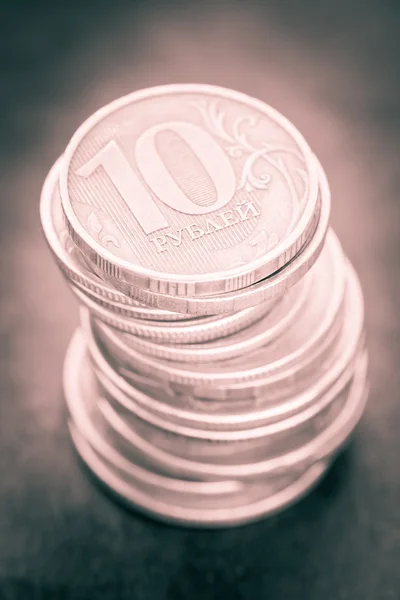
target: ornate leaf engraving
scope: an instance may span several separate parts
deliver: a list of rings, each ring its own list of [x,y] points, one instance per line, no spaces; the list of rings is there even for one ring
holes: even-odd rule
[[[254,116],[247,115],[236,118],[229,132],[226,125],[226,113],[218,107],[218,101],[214,100],[209,103],[206,99],[192,102],[193,106],[199,111],[208,130],[223,142],[227,153],[234,160],[248,155],[243,165],[238,185],[238,190],[243,189],[248,192],[255,191],[267,190],[272,177],[267,167],[271,167],[280,173],[288,188],[294,202],[299,208],[303,207],[308,195],[308,183],[306,171],[300,168],[296,170],[304,183],[304,195],[299,199],[294,181],[282,158],[276,154],[289,154],[296,157],[302,163],[304,158],[294,148],[283,146],[275,146],[264,142],[260,148],[255,147],[249,140],[245,129],[256,127],[258,121]],[[233,266],[240,266],[261,256],[279,243],[278,234],[274,231],[269,234],[263,230],[250,239],[242,255]],[[264,160],[266,170],[260,175],[255,175],[255,165]],[[289,226],[289,230],[293,227],[297,212],[293,211],[292,221]]]

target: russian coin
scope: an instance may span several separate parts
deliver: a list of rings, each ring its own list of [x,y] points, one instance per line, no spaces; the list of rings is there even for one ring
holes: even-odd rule
[[[243,413],[253,414],[255,419],[268,420],[275,420],[302,409],[314,400],[314,396],[309,394],[308,386],[312,385],[316,395],[321,395],[341,377],[347,377],[352,370],[358,354],[364,347],[363,316],[363,303],[352,276],[353,299],[349,306],[354,317],[344,321],[339,341],[329,354],[329,359],[319,363],[317,371],[313,370],[309,378],[299,377],[297,367],[285,370],[250,384],[246,382],[237,387],[215,389],[208,388],[208,394],[213,397],[196,396],[196,388],[179,393],[170,383],[158,381],[147,376],[135,374],[134,388],[125,372],[123,378],[109,362],[98,346],[89,329],[86,333],[88,346],[97,376],[107,378],[135,403],[145,405],[153,412],[164,415],[167,419],[194,421],[202,422],[205,428],[218,424],[221,428],[238,426],[242,419],[247,420]],[[128,377],[132,377],[131,370]],[[238,411],[242,416],[237,416]]]
[[[237,411],[259,413],[262,419],[277,419],[290,412],[296,411],[314,399],[307,394],[307,387],[314,385],[319,394],[323,394],[325,390],[347,371],[351,370],[358,353],[364,346],[363,315],[363,305],[361,292],[353,271],[348,264],[350,288],[350,300],[344,310],[354,317],[345,319],[341,331],[339,340],[329,352],[325,360],[317,362],[317,370],[311,369],[306,378],[301,370],[304,365],[304,359],[300,364],[300,372],[297,362],[288,369],[281,369],[274,375],[270,373],[259,380],[237,384],[221,388],[207,388],[206,396],[203,388],[190,388],[178,391],[171,383],[161,381],[145,375],[126,371],[122,376],[117,373],[118,365],[114,367],[96,342],[87,321],[83,323],[91,356],[96,372],[105,376],[135,402],[149,406],[153,412],[164,414],[168,418],[203,421],[205,427],[216,422],[227,425],[235,422]],[[297,397],[302,393],[301,399],[298,403],[289,397],[293,394]],[[318,352],[311,358],[318,360]]]
[[[122,343],[138,352],[142,352],[158,359],[179,362],[205,362],[225,360],[232,357],[242,356],[250,351],[270,343],[290,327],[297,317],[307,299],[307,293],[309,289],[310,278],[306,277],[291,288],[277,304],[252,323],[248,323],[238,331],[234,331],[224,335],[218,334],[206,341],[201,326],[197,328],[200,335],[196,338],[194,343],[184,337],[181,344],[161,343],[144,339],[134,335],[113,333],[121,338]]]
[[[223,505],[225,510],[243,506],[277,494],[299,478],[299,474],[295,470],[292,474],[261,480],[252,480],[248,482],[238,482],[236,491],[230,491],[225,481],[217,482],[193,481],[176,479],[164,475],[158,476],[157,485],[150,471],[140,470],[132,460],[127,461],[109,447],[105,448],[103,443],[99,451],[96,445],[92,445],[87,437],[77,429],[74,423],[70,420],[69,427],[71,436],[78,450],[83,447],[90,449],[90,453],[109,468],[120,481],[145,494],[158,498],[167,506],[174,507],[178,506],[183,510],[206,510],[210,511]]]
[[[209,453],[206,460],[192,460],[184,454],[177,455],[166,449],[156,446],[150,441],[138,434],[136,430],[129,428],[124,421],[114,419],[107,421],[113,426],[116,437],[115,442],[128,456],[130,451],[143,454],[149,462],[166,470],[175,476],[211,479],[225,478],[229,479],[244,478],[284,473],[297,466],[305,469],[317,459],[327,458],[339,448],[348,438],[360,419],[366,402],[366,381],[362,369],[355,381],[350,394],[340,413],[331,424],[304,445],[279,456],[272,457],[256,453],[252,456],[247,454],[248,462],[240,462],[236,460],[229,460],[229,454],[224,462],[219,455],[219,462],[215,453],[212,461]],[[217,445],[212,446],[216,449]]]
[[[332,414],[329,410],[332,406],[330,403],[330,397],[324,399],[320,403],[320,407],[324,408],[324,404],[328,408],[328,411],[319,410],[312,407],[309,411],[308,415],[301,415],[296,417],[295,421],[295,425],[299,423],[299,421],[304,423],[307,422],[307,418],[317,411],[316,417],[316,421],[312,425],[313,434],[317,434],[317,439],[318,437],[318,433],[325,429],[328,425],[332,430]],[[148,431],[147,431],[146,435],[142,437],[141,435],[137,436],[137,431],[135,435],[131,435],[132,433],[129,427],[124,430],[121,430],[121,421],[118,426],[120,433],[127,435],[128,430],[129,439],[134,442],[134,446],[136,444],[138,448],[145,452],[146,454],[150,453],[150,455],[154,457],[159,458],[160,454],[159,450],[157,448],[157,443],[155,448],[154,445],[154,439],[151,438]],[[365,356],[359,361],[358,366],[356,370],[357,376],[355,383],[353,385],[357,393],[361,390],[362,392],[363,385],[361,385],[365,378],[366,363]],[[82,360],[81,354],[84,349],[77,353],[76,347],[71,350],[71,355],[73,355],[75,363],[66,380],[70,381],[73,375],[73,371],[77,371],[76,364],[83,365],[85,360]],[[207,453],[203,448],[202,456],[205,457],[218,451],[218,446],[211,447]],[[337,405],[337,395],[340,391],[340,386],[338,391],[337,386],[331,390],[331,395],[336,399],[335,401]],[[170,462],[174,463],[174,459],[172,457],[168,457],[168,459],[164,459],[166,466],[163,462],[165,468],[170,468]],[[275,425],[275,429],[278,429],[278,431],[285,427],[285,424]],[[185,452],[181,452],[179,453],[186,457],[188,455],[187,448]],[[347,410],[341,410],[342,414],[342,421],[343,419],[343,413],[347,413]],[[165,428],[166,424],[164,420],[160,423]],[[334,429],[337,430],[340,428],[338,426],[336,422]],[[142,443],[138,445],[138,440],[142,439]],[[334,420],[337,416],[336,412],[333,416]],[[268,449],[268,440],[266,440],[266,446]],[[237,438],[238,434],[239,433],[235,432],[234,434]],[[206,435],[208,436],[211,434],[207,431]],[[291,424],[290,422],[286,424],[288,424],[290,429]],[[273,428],[272,429],[271,434],[274,435]],[[324,440],[324,446],[326,446],[326,440]],[[169,436],[168,440],[170,443],[171,439]],[[81,345],[83,340],[76,340],[81,342]],[[216,435],[221,436],[220,432]],[[117,422],[114,421],[114,427]],[[246,436],[251,434],[245,433]],[[161,452],[161,456],[163,456],[163,452]],[[236,464],[233,468],[237,468]],[[311,443],[314,444],[315,440]],[[349,411],[351,415],[351,410],[349,410]],[[146,418],[149,418],[148,414]],[[165,455],[165,449],[164,451],[164,457]],[[340,436],[340,431],[338,433]],[[265,432],[260,432],[263,434]],[[259,432],[256,433],[259,435]],[[319,436],[320,437],[325,437],[323,436]],[[237,472],[234,473],[237,475]],[[329,437],[328,440],[329,443]]]
[[[318,193],[318,181],[315,160],[305,140],[290,122],[269,106],[244,94],[216,87],[190,84],[162,86],[133,93],[112,103],[98,111],[79,128],[65,151],[60,177],[62,203],[71,236],[88,260],[102,272],[106,280],[133,297],[137,288],[165,294],[189,297],[221,294],[247,287],[278,271],[295,256],[308,240],[314,225]]]
[[[291,367],[314,346],[318,346],[321,342],[326,343],[331,328],[342,302],[345,278],[342,253],[339,243],[332,233],[320,259],[316,265],[308,302],[304,308],[303,314],[294,325],[272,344],[263,346],[245,355],[214,363],[184,363],[158,360],[122,343],[121,338],[99,321],[92,321],[92,327],[109,354],[116,363],[128,369],[132,366],[136,370],[156,378],[179,383],[188,386],[208,386],[228,385],[255,380],[284,367]]]
[[[358,361],[358,357],[365,351],[361,347],[354,358],[338,376],[336,368],[327,384],[326,377],[319,380],[310,388],[297,395],[292,396],[288,389],[288,396],[276,405],[261,406],[253,401],[246,402],[220,403],[213,401],[201,401],[197,399],[187,399],[186,404],[168,403],[166,399],[154,398],[136,388],[131,387],[113,371],[103,370],[98,369],[93,365],[97,380],[104,395],[117,410],[122,409],[126,414],[130,412],[136,415],[137,407],[141,408],[162,419],[166,422],[173,423],[190,428],[218,431],[233,431],[259,427],[289,419],[300,414],[311,414],[326,396],[331,393],[332,389],[344,389],[349,383],[353,376],[355,365]]]
[[[324,170],[315,158],[319,175],[320,189],[320,196],[317,210],[314,216],[314,227],[306,244],[294,259],[278,272],[246,288],[232,292],[207,297],[195,298],[184,296],[174,296],[138,288],[124,290],[146,306],[168,311],[177,311],[183,315],[201,316],[236,312],[282,296],[289,288],[300,280],[309,270],[318,258],[323,247],[329,224],[330,206],[331,200],[329,187]],[[96,266],[92,266],[96,271]]]
[[[129,334],[168,344],[204,342],[233,334],[254,323],[266,314],[279,303],[280,298],[276,298],[236,312],[219,315],[200,317],[182,320],[176,323],[167,321],[150,322],[132,318],[125,318],[112,314],[104,307],[99,305],[92,299],[81,291],[75,288],[74,292],[81,304],[87,307],[91,313],[101,322],[106,324],[114,330],[114,334],[123,341]]]
[[[305,445],[330,425],[340,413],[348,399],[352,382],[351,380],[344,387],[336,386],[305,411],[276,423],[261,425],[255,427],[230,430],[197,429],[164,420],[140,407],[136,406],[134,411],[122,409],[121,392],[109,386],[106,394],[98,404],[99,409],[113,428],[125,434],[128,440],[132,431],[158,448],[176,456],[184,456],[188,459],[200,462],[208,461],[219,464],[244,463],[254,461],[262,457],[275,457]]]
[[[165,429],[176,433],[189,431],[192,437],[206,438],[210,436],[220,440],[220,432],[229,439],[236,439],[237,431],[241,440],[250,437],[249,430],[258,430],[260,436],[262,428],[271,426],[277,433],[283,428],[289,429],[297,423],[302,423],[327,407],[330,397],[333,402],[339,392],[348,388],[354,374],[355,365],[360,361],[359,356],[366,351],[362,350],[357,355],[355,363],[350,365],[328,386],[322,390],[318,380],[316,385],[297,395],[290,395],[275,407],[265,407],[237,405],[235,413],[233,406],[223,412],[183,410],[159,401],[155,401],[136,389],[136,395],[129,396],[102,372],[95,370],[96,379],[100,390],[111,406],[129,422],[129,415],[146,421],[161,429]],[[316,417],[319,425],[322,420]],[[280,412],[276,411],[272,408],[278,408]],[[286,406],[286,413],[282,408]]]
[[[124,480],[96,453],[81,435],[77,435],[75,431],[71,428],[71,434],[77,451],[84,463],[98,479],[102,483],[121,500],[138,510],[162,520],[188,526],[194,526],[219,527],[244,524],[278,512],[299,500],[314,487],[330,464],[328,460],[316,462],[291,484],[276,494],[248,504],[242,503],[237,506],[227,508],[223,505],[216,505],[208,509],[203,507],[187,509],[180,504],[170,504],[165,502],[156,495],[147,493]]]
[[[173,478],[162,472],[150,471],[140,459],[132,460],[132,453],[129,461],[116,450],[107,438],[106,432],[102,431],[97,412],[95,388],[91,384],[90,368],[78,359],[80,353],[75,351],[75,345],[83,343],[78,336],[72,343],[66,357],[65,368],[64,386],[71,423],[72,437],[82,436],[92,449],[124,476],[129,478],[135,485],[149,492],[161,494],[164,501],[174,502],[180,505],[202,505],[223,502],[224,506],[230,506],[278,492],[299,476],[299,471],[294,468],[293,472],[264,480],[233,481],[213,481],[207,482]]]

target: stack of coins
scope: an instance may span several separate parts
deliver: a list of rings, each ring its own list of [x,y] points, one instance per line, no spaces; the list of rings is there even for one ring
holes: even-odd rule
[[[362,294],[357,277],[329,224],[330,194],[324,171],[302,136],[288,120],[264,103],[237,92],[206,85],[171,85],[135,92],[101,109],[80,127],[45,182],[41,200],[41,218],[46,238],[57,262],[81,305],[80,326],[69,346],[63,370],[71,436],[81,459],[104,485],[128,503],[161,519],[194,525],[223,526],[247,522],[279,510],[297,500],[316,484],[350,436],[361,416],[367,396],[367,358],[365,344]]]

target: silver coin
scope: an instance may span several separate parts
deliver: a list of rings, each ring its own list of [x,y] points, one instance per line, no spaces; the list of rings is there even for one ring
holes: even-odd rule
[[[191,297],[220,294],[246,287],[277,271],[290,261],[304,245],[313,228],[317,202],[317,174],[311,151],[301,135],[288,120],[266,104],[240,93],[212,86],[178,84],[139,91],[118,100],[98,111],[78,129],[65,152],[60,178],[61,196],[71,235],[89,261],[97,266],[118,290],[127,285],[134,291],[138,288],[167,294]]]
[[[248,323],[238,331],[225,335],[217,334],[206,342],[196,339],[196,343],[188,343],[188,338],[184,338],[185,343],[177,344],[162,344],[127,334],[119,334],[121,342],[137,352],[141,352],[158,359],[179,362],[213,362],[244,355],[253,350],[270,343],[290,327],[297,317],[306,300],[310,282],[310,278],[306,277],[291,288],[277,304],[252,323]],[[203,328],[199,327],[200,338],[204,338]]]
[[[295,381],[287,382],[290,373],[279,374],[279,381],[276,377],[269,380],[269,386],[280,384],[281,392],[276,398],[276,389],[273,396],[268,388],[268,380],[262,382],[259,388],[249,388],[242,400],[232,399],[212,400],[187,394],[179,394],[169,385],[138,374],[134,387],[114,370],[93,340],[87,339],[97,375],[100,380],[108,379],[126,395],[132,402],[143,406],[169,420],[190,424],[194,423],[205,428],[240,428],[245,423],[260,421],[274,421],[303,409],[314,400],[314,395],[304,388],[304,377],[301,381],[302,387]],[[321,396],[340,378],[349,378],[358,353],[363,351],[364,346],[362,325],[363,319],[362,302],[354,307],[356,318],[345,320],[340,342],[333,351],[330,362],[320,363],[321,375],[316,370],[311,382],[316,395]],[[256,390],[261,396],[251,394]]]
[[[313,396],[308,393],[307,387],[313,386],[317,394],[322,395],[339,378],[346,372],[350,372],[358,354],[364,348],[363,317],[363,303],[360,289],[352,269],[348,266],[350,280],[350,303],[344,308],[354,316],[345,319],[338,342],[331,351],[324,363],[320,362],[317,370],[313,369],[307,379],[303,376],[299,379],[298,367],[292,365],[289,371],[284,369],[259,381],[221,389],[207,389],[210,397],[196,396],[196,388],[179,394],[170,383],[159,381],[136,373],[132,386],[126,376],[121,377],[98,346],[89,328],[86,332],[90,354],[99,377],[103,375],[135,402],[149,407],[153,412],[161,414],[170,419],[202,422],[205,428],[217,425],[223,428],[239,424],[236,413],[254,414],[256,419],[266,420],[277,419],[288,413],[295,412],[313,400]],[[292,395],[300,400],[293,400]]]
[[[161,474],[152,471],[148,468],[141,466],[140,462],[136,463],[131,453],[128,460],[118,452],[106,438],[99,435],[89,418],[82,419],[78,416],[78,422],[74,420],[75,414],[71,415],[70,428],[73,438],[79,435],[87,442],[96,453],[125,479],[137,487],[145,491],[162,497],[163,501],[180,506],[210,508],[215,507],[222,504],[226,508],[235,506],[274,494],[288,485],[299,476],[298,470],[294,469],[288,473],[282,474],[264,479],[258,479],[242,481],[198,481],[174,478],[165,473]]]
[[[104,307],[100,306],[90,298],[77,289],[73,289],[75,294],[82,305],[86,306],[93,315],[102,323],[106,324],[113,329],[114,335],[122,341],[127,338],[123,333],[150,339],[169,344],[204,342],[218,338],[224,337],[237,332],[259,320],[262,316],[269,313],[279,302],[280,298],[270,301],[266,301],[258,305],[233,313],[182,320],[177,323],[165,321],[152,322],[130,318],[122,318],[111,313]]]
[[[190,460],[201,462],[207,461],[220,464],[245,463],[267,457],[279,456],[304,445],[333,423],[347,401],[352,381],[343,388],[336,386],[306,410],[294,416],[275,423],[233,430],[195,429],[172,422],[168,422],[138,406],[131,410],[124,410],[123,405],[126,401],[118,390],[109,386],[104,400],[97,404],[110,425],[129,440],[131,430],[158,448],[176,456],[184,456]]]
[[[174,507],[178,506],[185,511],[192,509],[214,511],[222,507],[226,509],[251,505],[278,493],[285,487],[291,485],[305,473],[298,469],[294,469],[284,477],[280,476],[261,480],[248,480],[244,482],[236,482],[240,485],[235,489],[236,483],[226,482],[225,487],[223,482],[192,482],[192,493],[187,481],[178,480],[165,477],[153,478],[152,473],[143,470],[137,478],[138,471],[131,462],[121,461],[121,456],[116,454],[107,446],[102,448],[103,452],[97,452],[85,435],[87,431],[85,422],[84,424],[78,416],[79,424],[84,427],[79,430],[73,421],[71,428],[71,434],[79,452],[84,447],[89,451],[90,455],[107,466],[109,470],[113,472],[117,479],[147,495],[158,498],[167,506]],[[75,363],[73,370],[66,379],[69,383],[69,391],[71,391],[70,381],[75,379],[80,366]],[[156,494],[152,485],[156,482],[160,483]],[[70,397],[76,399],[79,395],[76,390]],[[75,399],[73,408],[75,412],[77,403]],[[86,462],[87,466],[91,467],[91,462]],[[117,457],[117,466],[113,463]],[[81,457],[85,460],[86,453]]]
[[[304,445],[277,457],[261,457],[258,453],[247,462],[229,461],[227,456],[225,462],[212,460],[209,452],[208,460],[197,461],[187,458],[185,454],[175,455],[165,449],[158,447],[127,426],[122,420],[110,422],[117,436],[115,442],[128,456],[130,451],[142,453],[146,460],[165,469],[174,476],[183,477],[210,478],[253,478],[259,476],[269,476],[273,473],[286,473],[295,467],[306,469],[314,460],[328,457],[340,447],[349,436],[361,417],[366,402],[366,382],[361,371],[355,381],[347,401],[336,420]],[[213,444],[213,449],[217,448],[217,444]]]
[[[322,419],[317,418],[317,413],[328,407],[330,397],[334,402],[341,390],[346,390],[350,385],[356,365],[360,362],[360,356],[365,354],[365,350],[361,349],[352,363],[328,386],[317,385],[296,396],[290,396],[275,407],[261,408],[254,406],[244,408],[240,405],[236,408],[236,412],[215,413],[211,412],[205,413],[177,409],[161,402],[152,402],[150,398],[141,392],[137,392],[135,396],[128,396],[100,371],[95,370],[96,378],[102,393],[111,405],[123,418],[129,422],[129,414],[133,415],[152,424],[162,430],[167,430],[178,434],[188,432],[188,436],[207,439],[211,438],[231,440],[252,438],[254,429],[257,437],[261,437],[263,428],[270,427],[278,433],[283,429],[289,429],[297,424],[302,424],[313,415],[320,426]],[[286,412],[280,409],[286,405]],[[279,411],[272,409],[277,407]]]
[[[151,443],[156,447],[178,457],[183,456],[191,460],[223,464],[242,463],[278,456],[305,445],[331,425],[343,408],[354,385],[360,380],[360,371],[364,377],[366,361],[364,357],[358,361],[356,372],[356,383],[352,379],[343,386],[341,380],[326,393],[303,411],[274,423],[269,423],[257,426],[231,430],[199,429],[167,421],[139,406],[128,406],[128,402],[118,390],[108,384],[107,388],[101,388],[99,393],[106,392],[97,405],[113,428],[129,441],[132,429],[137,435]]]
[[[240,290],[208,297],[194,298],[186,296],[171,295],[142,289],[128,290],[132,297],[150,307],[192,315],[213,315],[225,313],[233,313],[282,296],[289,288],[300,280],[309,270],[318,258],[323,247],[329,223],[330,207],[330,192],[326,177],[320,165],[316,160],[320,181],[320,197],[317,210],[314,217],[315,225],[307,243],[298,254],[280,271],[258,282]]]
[[[224,482],[194,482],[187,480],[174,479],[167,476],[158,476],[159,482],[157,486],[153,484],[153,474],[149,471],[142,470],[143,476],[137,477],[138,469],[134,463],[127,461],[114,452],[110,452],[107,446],[107,454],[103,445],[100,452],[77,428],[74,423],[70,421],[69,426],[72,439],[78,450],[84,447],[110,470],[120,481],[146,495],[160,499],[162,503],[173,508],[178,506],[182,510],[215,510],[222,507],[226,510],[244,506],[275,495],[299,479],[299,474],[295,471],[285,476],[269,478],[265,480],[250,480],[246,482],[238,482],[239,489],[230,492]]]
[[[121,338],[110,329],[103,326],[99,321],[91,322],[94,330],[109,354],[117,364],[128,369],[132,366],[136,370],[156,378],[179,383],[186,386],[204,386],[204,388],[253,381],[273,373],[285,367],[290,367],[315,346],[326,340],[335,316],[339,311],[343,297],[344,281],[344,273],[342,252],[336,237],[331,233],[326,248],[316,266],[309,294],[310,298],[297,322],[277,340],[247,354],[212,364],[206,363],[165,362],[144,354],[121,342]],[[88,319],[84,314],[83,318],[84,328],[88,328]]]
[[[91,447],[82,436],[75,435],[72,429],[73,440],[78,453],[85,464],[99,480],[112,492],[129,505],[140,511],[164,521],[178,524],[213,527],[244,524],[278,512],[289,506],[303,497],[319,480],[330,464],[328,460],[316,462],[294,482],[276,494],[248,504],[243,503],[236,507],[215,506],[211,509],[197,508],[186,508],[179,504],[169,504],[160,499],[158,495],[146,493],[121,478]]]
[[[164,421],[190,428],[219,431],[232,431],[260,427],[267,424],[276,423],[313,409],[333,388],[344,389],[352,378],[356,362],[365,349],[361,346],[353,354],[343,370],[340,362],[335,363],[333,371],[327,373],[329,377],[322,377],[310,388],[295,396],[291,396],[288,389],[288,396],[284,398],[276,405],[261,406],[253,401],[243,402],[221,403],[196,399],[186,399],[186,408],[176,405],[166,397],[156,399],[141,391],[129,385],[113,371],[106,367],[104,371],[93,366],[98,381],[103,392],[107,398],[112,398],[114,407],[135,413],[136,406],[142,408],[159,417]],[[112,389],[117,389],[119,393],[111,393]]]

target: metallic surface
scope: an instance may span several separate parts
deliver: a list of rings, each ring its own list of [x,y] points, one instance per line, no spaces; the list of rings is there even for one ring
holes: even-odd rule
[[[310,149],[301,135],[292,124],[275,110],[260,101],[234,91],[206,85],[179,84],[146,89],[126,96],[99,110],[80,127],[66,149],[61,169],[60,184],[63,207],[71,236],[87,258],[99,268],[118,289],[136,288],[192,297],[224,293],[249,286],[280,269],[300,251],[312,231],[317,203],[317,173]],[[157,247],[158,237],[148,237],[166,227],[171,227],[172,250]],[[241,209],[250,202],[256,204],[259,221],[250,229]],[[214,219],[209,232],[201,217],[211,212]],[[166,167],[161,157],[164,152],[177,161]],[[215,173],[201,176],[204,160]],[[216,223],[215,208],[221,210],[223,224]],[[187,243],[182,242],[186,230],[190,231]],[[163,206],[160,212],[160,202],[164,193]],[[173,156],[167,148],[175,148]]]

